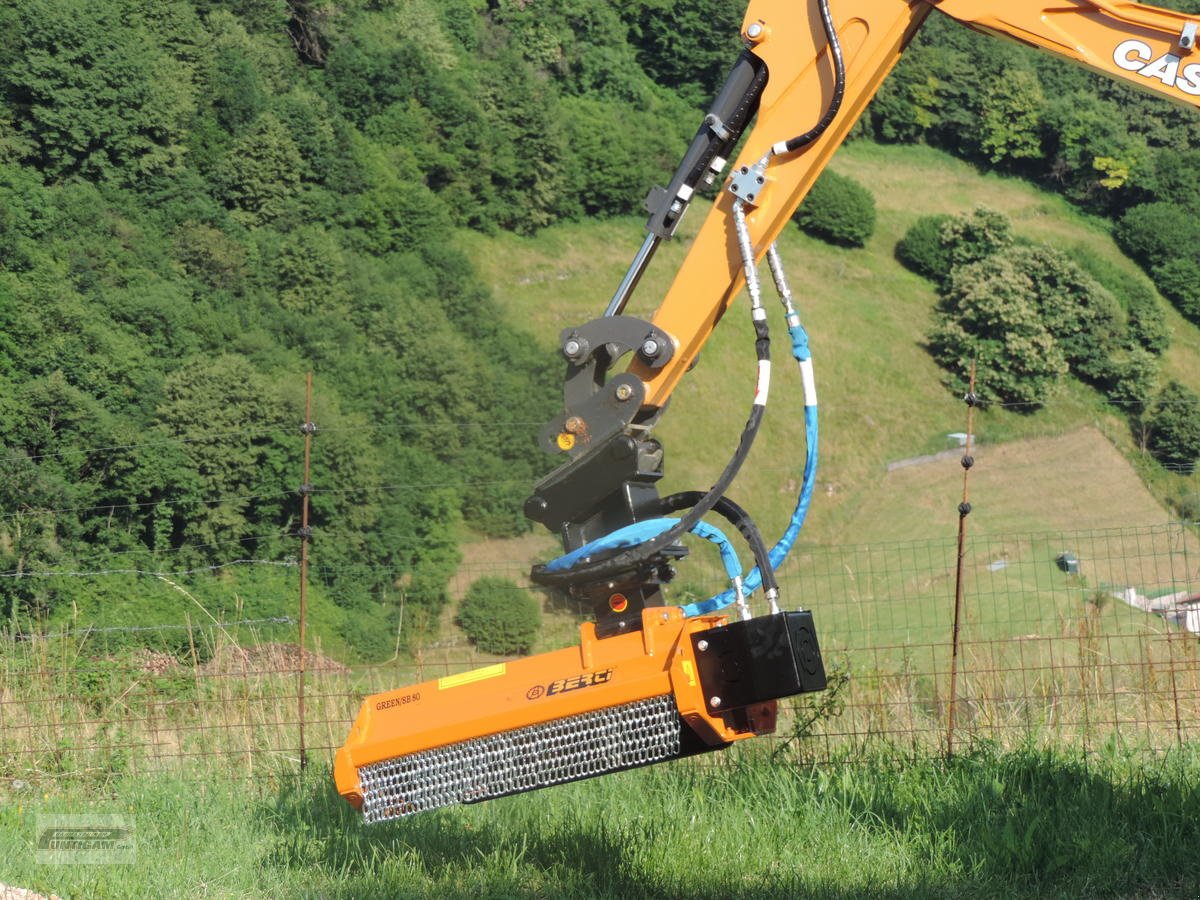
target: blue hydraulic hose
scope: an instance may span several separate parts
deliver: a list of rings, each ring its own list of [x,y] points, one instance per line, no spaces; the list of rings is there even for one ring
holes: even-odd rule
[[[818,411],[814,387],[811,382],[811,372],[806,364],[812,362],[807,334],[797,317],[789,316],[789,331],[792,341],[793,356],[801,366],[805,385],[806,462],[801,490],[787,528],[783,535],[769,552],[768,556],[771,567],[776,570],[783,564],[795,543],[808,512],[815,486],[818,456]],[[683,607],[686,615],[696,615],[722,609],[735,601],[736,591],[731,588],[706,600]],[[744,578],[743,589],[747,595],[762,586],[762,573],[757,566]]]
[[[792,344],[792,354],[800,365],[805,397],[806,458],[802,486],[787,529],[768,554],[769,563],[774,570],[783,564],[794,545],[806,518],[814,491],[818,457],[818,410],[811,369],[811,353],[808,336],[795,312],[788,315],[788,328]],[[568,570],[585,557],[641,544],[658,536],[680,522],[673,518],[655,518],[631,524],[593,541],[546,564],[545,570],[551,572]],[[742,574],[741,564],[728,538],[717,528],[700,519],[690,531],[718,546],[727,575],[735,584]],[[733,587],[705,600],[681,606],[687,617],[711,613],[730,605],[737,597],[737,590]],[[762,586],[762,573],[756,565],[744,579],[743,592],[748,594]]]
[[[545,569],[552,572],[569,569],[580,560],[594,554],[640,544],[657,536],[677,523],[679,519],[665,518],[656,518],[633,523],[601,537],[547,563]]]
[[[546,564],[547,571],[559,571],[567,569],[584,557],[642,543],[660,534],[679,522],[676,518],[657,518],[634,523],[595,540]],[[701,520],[692,527],[691,532],[717,546],[727,574],[731,580],[740,578],[742,574],[741,563],[729,539],[717,528]]]

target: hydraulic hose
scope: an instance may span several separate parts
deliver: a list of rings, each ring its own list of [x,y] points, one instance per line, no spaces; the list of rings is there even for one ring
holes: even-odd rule
[[[817,0],[823,27],[834,64],[835,80],[834,91],[826,111],[818,123],[808,131],[787,140],[776,143],[771,149],[775,155],[794,152],[813,142],[825,132],[839,111],[843,100],[845,88],[845,65],[841,46],[832,19],[827,0]]]
[[[798,315],[793,311],[788,314],[789,333],[792,340],[792,351],[800,370],[805,400],[806,460],[801,490],[788,525],[784,533],[768,554],[769,564],[766,569],[759,564],[744,578],[743,585],[745,593],[749,594],[765,583],[768,591],[774,581],[774,570],[781,566],[794,546],[808,513],[815,487],[819,445],[818,406],[807,333],[800,323]],[[725,607],[736,599],[738,592],[727,590],[699,604],[691,604],[698,612],[687,611],[689,615],[701,614]],[[770,583],[762,574],[769,571]]]
[[[579,554],[578,550],[554,560],[554,569],[550,564],[534,567],[530,576],[535,582],[554,587],[566,587],[581,581],[596,581],[639,567],[656,553],[677,540],[683,534],[689,531],[716,505],[740,470],[753,445],[762,421],[770,385],[770,338],[765,316],[756,314],[754,318],[756,356],[758,364],[754,400],[734,454],[715,483],[687,514],[660,534],[603,559],[589,562],[581,561],[593,554]],[[627,531],[621,528],[616,534]]]
[[[723,497],[713,506],[713,511],[720,515],[732,524],[743,536],[750,548],[759,570],[767,573],[763,580],[767,588],[777,587],[773,569],[770,563],[768,550],[759,530],[749,514],[738,504],[727,497]],[[663,514],[693,507],[704,495],[698,491],[688,491],[673,494],[659,500],[658,510]]]

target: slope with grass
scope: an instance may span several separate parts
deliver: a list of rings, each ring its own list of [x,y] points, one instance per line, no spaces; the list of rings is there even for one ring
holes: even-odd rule
[[[1103,224],[1023,181],[985,173],[932,148],[856,143],[841,149],[833,167],[872,187],[876,197],[879,225],[864,250],[832,247],[789,228],[779,242],[813,342],[822,413],[820,492],[810,518],[807,539],[827,543],[914,537],[905,527],[863,529],[862,523],[890,487],[884,480],[887,462],[947,447],[945,435],[965,428],[965,407],[943,385],[943,375],[923,347],[936,297],[932,285],[902,268],[893,258],[894,245],[917,217],[931,213],[958,213],[982,204],[1010,215],[1018,235],[1069,250],[1082,246],[1133,273],[1137,267],[1120,254]],[[525,323],[552,354],[560,329],[598,315],[641,236],[639,220],[559,225],[534,238],[467,235],[468,249],[507,314]],[[710,339],[694,372],[682,383],[659,430],[668,451],[666,491],[708,485],[732,449],[745,414],[753,371],[750,334],[740,302]],[[755,512],[768,533],[778,533],[787,518],[803,465],[803,429],[794,373],[782,365],[762,436],[732,495]],[[1097,427],[1127,455],[1135,453],[1125,425],[1092,389],[1067,380],[1044,409],[1033,414],[994,408],[976,418],[977,433],[985,444],[1064,434],[1085,425]],[[644,280],[629,312],[648,316],[683,258],[684,244],[704,213],[702,208],[684,226],[684,240],[665,247]],[[1165,375],[1200,385],[1200,332],[1170,311],[1174,340],[1165,360]],[[1030,496],[1051,501],[1067,490],[1050,471],[1024,474]],[[1007,512],[1003,528],[1036,529],[1040,500],[1023,515],[1016,508]],[[1098,502],[1089,524],[1123,525],[1121,509]],[[1079,466],[1112,466],[1111,454],[1100,460],[1078,459]],[[1140,501],[1157,507],[1160,522],[1170,513],[1147,496]],[[948,494],[941,501],[951,510],[958,501]],[[917,536],[933,536],[927,526]]]

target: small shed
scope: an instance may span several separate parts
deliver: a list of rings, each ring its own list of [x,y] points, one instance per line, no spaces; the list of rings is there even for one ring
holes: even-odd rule
[[[1055,561],[1059,569],[1063,572],[1069,574],[1078,574],[1080,570],[1080,565],[1078,557],[1074,552],[1068,551],[1064,551],[1057,556]]]

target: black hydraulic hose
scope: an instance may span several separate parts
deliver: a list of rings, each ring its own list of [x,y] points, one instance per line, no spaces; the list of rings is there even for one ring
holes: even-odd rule
[[[727,497],[721,497],[713,507],[713,511],[720,515],[736,527],[743,536],[750,548],[760,572],[763,573],[763,585],[765,590],[778,589],[774,571],[770,563],[769,552],[759,530],[750,515],[738,504]],[[656,515],[665,515],[695,506],[705,496],[699,491],[687,491],[670,495],[659,500]]]
[[[637,567],[663,548],[676,541],[710,511],[721,498],[740,470],[751,449],[762,421],[765,408],[756,397],[734,454],[717,480],[696,505],[673,526],[654,538],[604,559],[588,563],[581,563],[562,571],[549,572],[544,565],[534,566],[530,578],[537,583],[555,587],[566,587],[584,581],[597,581]],[[759,362],[770,364],[770,341],[766,318],[754,320],[756,356]]]
[[[842,103],[845,87],[845,65],[841,46],[832,19],[827,0],[818,0],[818,6],[835,69],[835,82],[833,95],[825,113],[819,122],[809,131],[783,142],[787,152],[793,152],[807,145],[822,135],[832,122]]]

